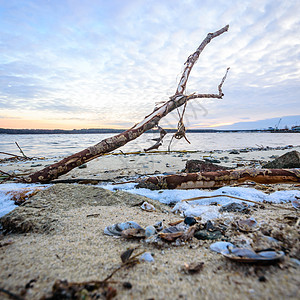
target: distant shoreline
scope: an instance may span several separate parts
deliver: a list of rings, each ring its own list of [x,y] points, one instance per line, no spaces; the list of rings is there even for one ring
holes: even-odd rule
[[[0,128],[0,134],[112,134],[117,134],[126,131],[125,129],[75,129],[71,130],[55,129],[10,129]],[[234,130],[227,130],[205,129],[187,129],[186,132],[189,133],[216,133],[223,132],[221,133],[240,132],[273,133],[300,133],[300,131],[294,130],[286,130],[282,129],[274,130]],[[174,129],[165,129],[169,133],[174,133],[177,131]],[[158,130],[150,130],[146,133],[156,132]]]

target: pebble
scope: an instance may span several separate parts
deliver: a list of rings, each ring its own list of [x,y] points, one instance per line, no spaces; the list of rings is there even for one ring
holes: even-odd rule
[[[215,252],[220,253],[224,250],[225,250],[229,249],[226,247],[236,247],[231,243],[230,242],[218,241],[220,242],[216,242],[210,245],[210,250],[214,251]]]
[[[139,261],[144,262],[154,262],[154,259],[151,253],[150,252],[146,252],[144,253],[140,256]]]
[[[147,226],[145,229],[145,234],[146,238],[148,238],[156,233],[156,230],[154,226]]]

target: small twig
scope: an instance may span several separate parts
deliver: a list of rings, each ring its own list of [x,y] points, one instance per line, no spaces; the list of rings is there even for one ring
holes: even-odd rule
[[[25,298],[20,297],[20,296],[9,291],[5,289],[0,287],[0,292],[1,292],[7,295],[11,298],[17,300],[22,300]]]
[[[146,252],[146,250],[144,250],[142,251],[137,254],[133,256],[127,261],[123,263],[108,276],[103,280],[103,282],[107,282],[107,280],[111,278],[115,273],[124,267],[131,264],[135,261],[136,257]]]
[[[253,203],[258,205],[262,205],[267,204],[273,207],[281,209],[291,210],[293,208],[289,208],[276,205],[272,204],[273,203],[265,202],[263,203],[255,201],[242,198],[223,194],[225,195],[219,195],[207,196],[203,196],[191,198],[181,200],[181,202],[187,202],[191,201],[204,199],[209,198],[227,197],[243,201]]]
[[[167,133],[162,127],[158,126],[157,125],[160,135],[160,137],[156,139],[153,139],[157,142],[154,145],[146,149],[143,150],[146,152],[150,150],[157,149],[162,145],[162,143],[164,137]]]
[[[20,146],[19,146],[17,142],[15,142],[15,143],[19,149],[24,158],[28,159],[28,158],[24,153]]]
[[[17,155],[9,153],[4,152],[0,152],[0,154],[3,154],[15,157],[16,158],[22,159],[25,157]]]

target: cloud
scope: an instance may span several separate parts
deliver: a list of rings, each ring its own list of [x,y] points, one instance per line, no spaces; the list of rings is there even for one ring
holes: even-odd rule
[[[12,0],[2,4],[0,10],[0,107],[13,118],[14,111],[31,108],[33,118],[38,110],[46,117],[46,113],[56,113],[60,116],[67,112],[70,121],[75,120],[82,111],[87,123],[101,115],[103,124],[128,124],[129,120],[137,123],[154,108],[155,102],[166,100],[175,92],[184,63],[189,55],[193,53],[208,33],[230,24],[230,31],[213,40],[204,50],[191,73],[186,92],[215,93],[227,67],[232,67],[223,88],[225,95],[223,100],[205,100],[201,102],[207,112],[205,116],[192,111],[197,105],[189,105],[189,125],[235,122],[248,118],[253,120],[289,115],[300,109],[299,98],[300,70],[299,54],[300,6],[298,1],[259,0],[233,1],[218,0],[214,1],[149,1],[92,0],[87,3],[80,1],[30,1]]]

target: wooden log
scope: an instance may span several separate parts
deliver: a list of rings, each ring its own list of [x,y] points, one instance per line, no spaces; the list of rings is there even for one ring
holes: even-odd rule
[[[205,46],[214,38],[228,31],[229,26],[228,25],[213,33],[209,33],[197,49],[188,59],[181,79],[174,96],[170,97],[171,98],[158,108],[157,108],[141,122],[135,125],[130,129],[115,136],[103,140],[97,144],[81,151],[43,169],[31,174],[22,180],[29,183],[40,182],[45,183],[55,179],[62,175],[67,173],[71,170],[104,154],[112,151],[135,139],[144,133],[158,125],[159,121],[170,112],[186,103],[188,100],[196,98],[223,98],[222,88],[227,72],[223,78],[218,88],[219,90],[219,94],[199,94],[192,97],[183,94],[191,70]]]
[[[230,185],[247,181],[252,181],[263,184],[288,183],[300,183],[300,169],[244,169],[240,170],[229,170],[210,172],[186,173],[164,176],[155,176],[147,178],[140,183],[140,187],[145,187],[161,189],[187,189],[210,188],[218,188],[223,186]]]

